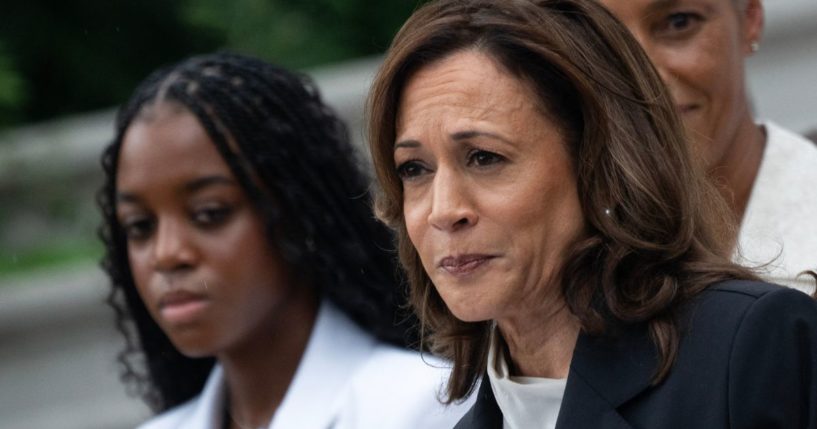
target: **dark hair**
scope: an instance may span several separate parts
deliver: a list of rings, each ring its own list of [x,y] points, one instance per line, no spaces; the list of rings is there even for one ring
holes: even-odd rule
[[[812,129],[812,130],[806,133],[805,136],[808,139],[817,144],[817,129]]]
[[[122,378],[157,411],[165,410],[196,395],[201,389],[214,362],[212,358],[192,359],[180,354],[150,316],[136,291],[128,262],[125,237],[115,215],[117,162],[124,136],[130,124],[149,106],[164,102],[177,103],[195,115],[264,219],[270,243],[306,287],[313,287],[366,330],[382,340],[401,345],[417,342],[401,322],[411,324],[399,303],[405,300],[398,291],[399,273],[395,256],[385,249],[393,249],[391,233],[372,216],[369,194],[370,183],[349,141],[346,127],[322,101],[310,79],[256,59],[227,52],[190,58],[155,72],[137,87],[133,95],[117,114],[115,138],[102,155],[105,183],[97,196],[104,220],[99,232],[107,251],[101,264],[110,277],[112,288],[108,301],[116,312],[117,325],[128,343],[118,358],[123,368]]]
[[[684,132],[668,93],[646,55],[624,26],[594,0],[511,0],[499,2],[487,0],[444,0],[424,5],[405,23],[395,39],[374,82],[368,104],[369,143],[381,190],[376,203],[378,216],[397,231],[400,258],[410,280],[410,300],[434,349],[455,362],[448,386],[448,401],[466,398],[485,369],[490,321],[471,323],[460,321],[449,311],[424,270],[416,250],[408,238],[403,211],[402,185],[394,166],[395,120],[404,85],[420,69],[462,50],[472,50],[487,55],[504,71],[530,85],[541,109],[563,129],[572,161],[581,205],[589,234],[571,245],[559,276],[562,292],[570,311],[580,320],[583,331],[591,335],[615,335],[617,328],[630,323],[647,323],[660,358],[653,382],[658,382],[666,375],[674,360],[680,338],[676,318],[679,306],[714,282],[728,278],[755,278],[752,273],[730,262],[734,230],[732,214],[691,156]]]

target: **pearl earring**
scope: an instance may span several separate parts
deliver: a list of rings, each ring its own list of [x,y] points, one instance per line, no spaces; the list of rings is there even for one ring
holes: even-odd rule
[[[756,52],[759,50],[760,46],[759,42],[755,41],[753,41],[752,43],[751,41],[750,48],[751,52],[755,53]]]

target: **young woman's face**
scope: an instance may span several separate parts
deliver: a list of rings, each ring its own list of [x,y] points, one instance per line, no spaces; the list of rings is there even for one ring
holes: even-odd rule
[[[437,291],[455,316],[464,321],[499,320],[523,315],[529,306],[538,307],[562,298],[552,276],[560,268],[566,250],[581,234],[584,223],[571,162],[561,130],[544,115],[530,96],[531,88],[497,68],[493,60],[478,52],[464,51],[452,55],[419,71],[407,82],[398,110],[394,161],[403,185],[403,209],[408,235]]]
[[[762,10],[759,0],[599,0],[625,24],[643,47],[669,88],[677,108],[697,144],[708,166],[722,165],[731,145],[736,144],[736,134],[741,121],[750,120],[744,84],[744,59],[751,51],[751,43],[759,39],[762,28]]]
[[[251,342],[255,336],[270,336],[268,330],[291,288],[285,267],[268,244],[263,221],[201,125],[191,113],[173,104],[161,103],[134,121],[125,134],[118,162],[116,215],[126,235],[130,266],[138,291],[151,315],[180,351],[190,357],[211,356]]]

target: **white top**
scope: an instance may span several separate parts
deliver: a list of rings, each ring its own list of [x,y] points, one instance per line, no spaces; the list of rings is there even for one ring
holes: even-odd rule
[[[491,342],[488,354],[487,372],[491,387],[498,405],[503,415],[503,429],[554,429],[555,427],[564,394],[567,379],[556,379],[533,377],[510,376],[507,363],[504,354],[501,334],[494,328],[491,337]]]
[[[768,121],[764,125],[768,136],[762,160],[742,222],[738,240],[739,247],[734,259],[743,265],[754,266],[771,263],[760,272],[765,280],[809,292],[813,290],[814,280],[804,276],[796,280],[797,273],[808,269],[817,270],[817,145]]]
[[[438,395],[450,371],[450,365],[434,357],[393,347],[379,342],[351,321],[331,303],[324,302],[321,306],[314,328],[298,368],[281,404],[269,425],[268,429],[389,429],[452,428],[474,401],[444,406],[438,400]],[[222,368],[216,364],[201,394],[187,402],[157,416],[142,425],[138,429],[221,429],[225,405],[225,381]]]

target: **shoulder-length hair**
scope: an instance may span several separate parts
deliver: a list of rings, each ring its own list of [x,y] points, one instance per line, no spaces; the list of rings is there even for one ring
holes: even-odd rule
[[[270,244],[290,267],[303,287],[313,287],[366,330],[386,342],[403,345],[416,341],[400,321],[412,322],[401,311],[404,298],[397,288],[399,272],[395,256],[387,251],[394,241],[389,230],[371,215],[370,182],[349,141],[346,127],[321,100],[317,90],[308,78],[253,58],[234,54],[222,53],[191,58],[153,73],[139,86],[117,115],[115,136],[101,158],[106,180],[97,197],[103,218],[100,235],[107,249],[101,265],[110,277],[112,289],[108,301],[116,312],[117,326],[128,342],[119,357],[123,380],[155,410],[165,410],[198,394],[213,364],[213,359],[188,359],[177,350],[149,314],[137,292],[128,262],[126,238],[116,216],[116,181],[118,159],[125,132],[147,107],[162,102],[176,103],[194,114],[263,218]]]
[[[729,262],[733,241],[733,215],[691,157],[685,134],[668,93],[644,52],[623,25],[594,0],[512,0],[499,2],[488,0],[444,0],[430,3],[416,11],[397,34],[374,81],[368,101],[369,144],[381,190],[375,203],[378,216],[397,231],[400,259],[409,277],[411,303],[434,350],[455,362],[447,390],[449,402],[467,397],[485,369],[490,321],[467,323],[455,318],[436,291],[408,237],[403,212],[402,186],[394,165],[395,122],[404,85],[420,69],[461,50],[474,50],[486,55],[510,75],[528,84],[542,110],[563,129],[573,163],[583,215],[588,225],[589,235],[572,244],[560,273],[561,289],[570,311],[577,316],[585,333],[592,335],[614,335],[619,325],[646,322],[661,359],[653,381],[661,381],[673,363],[680,338],[675,318],[680,305],[715,281],[728,278],[753,278],[753,274]]]

